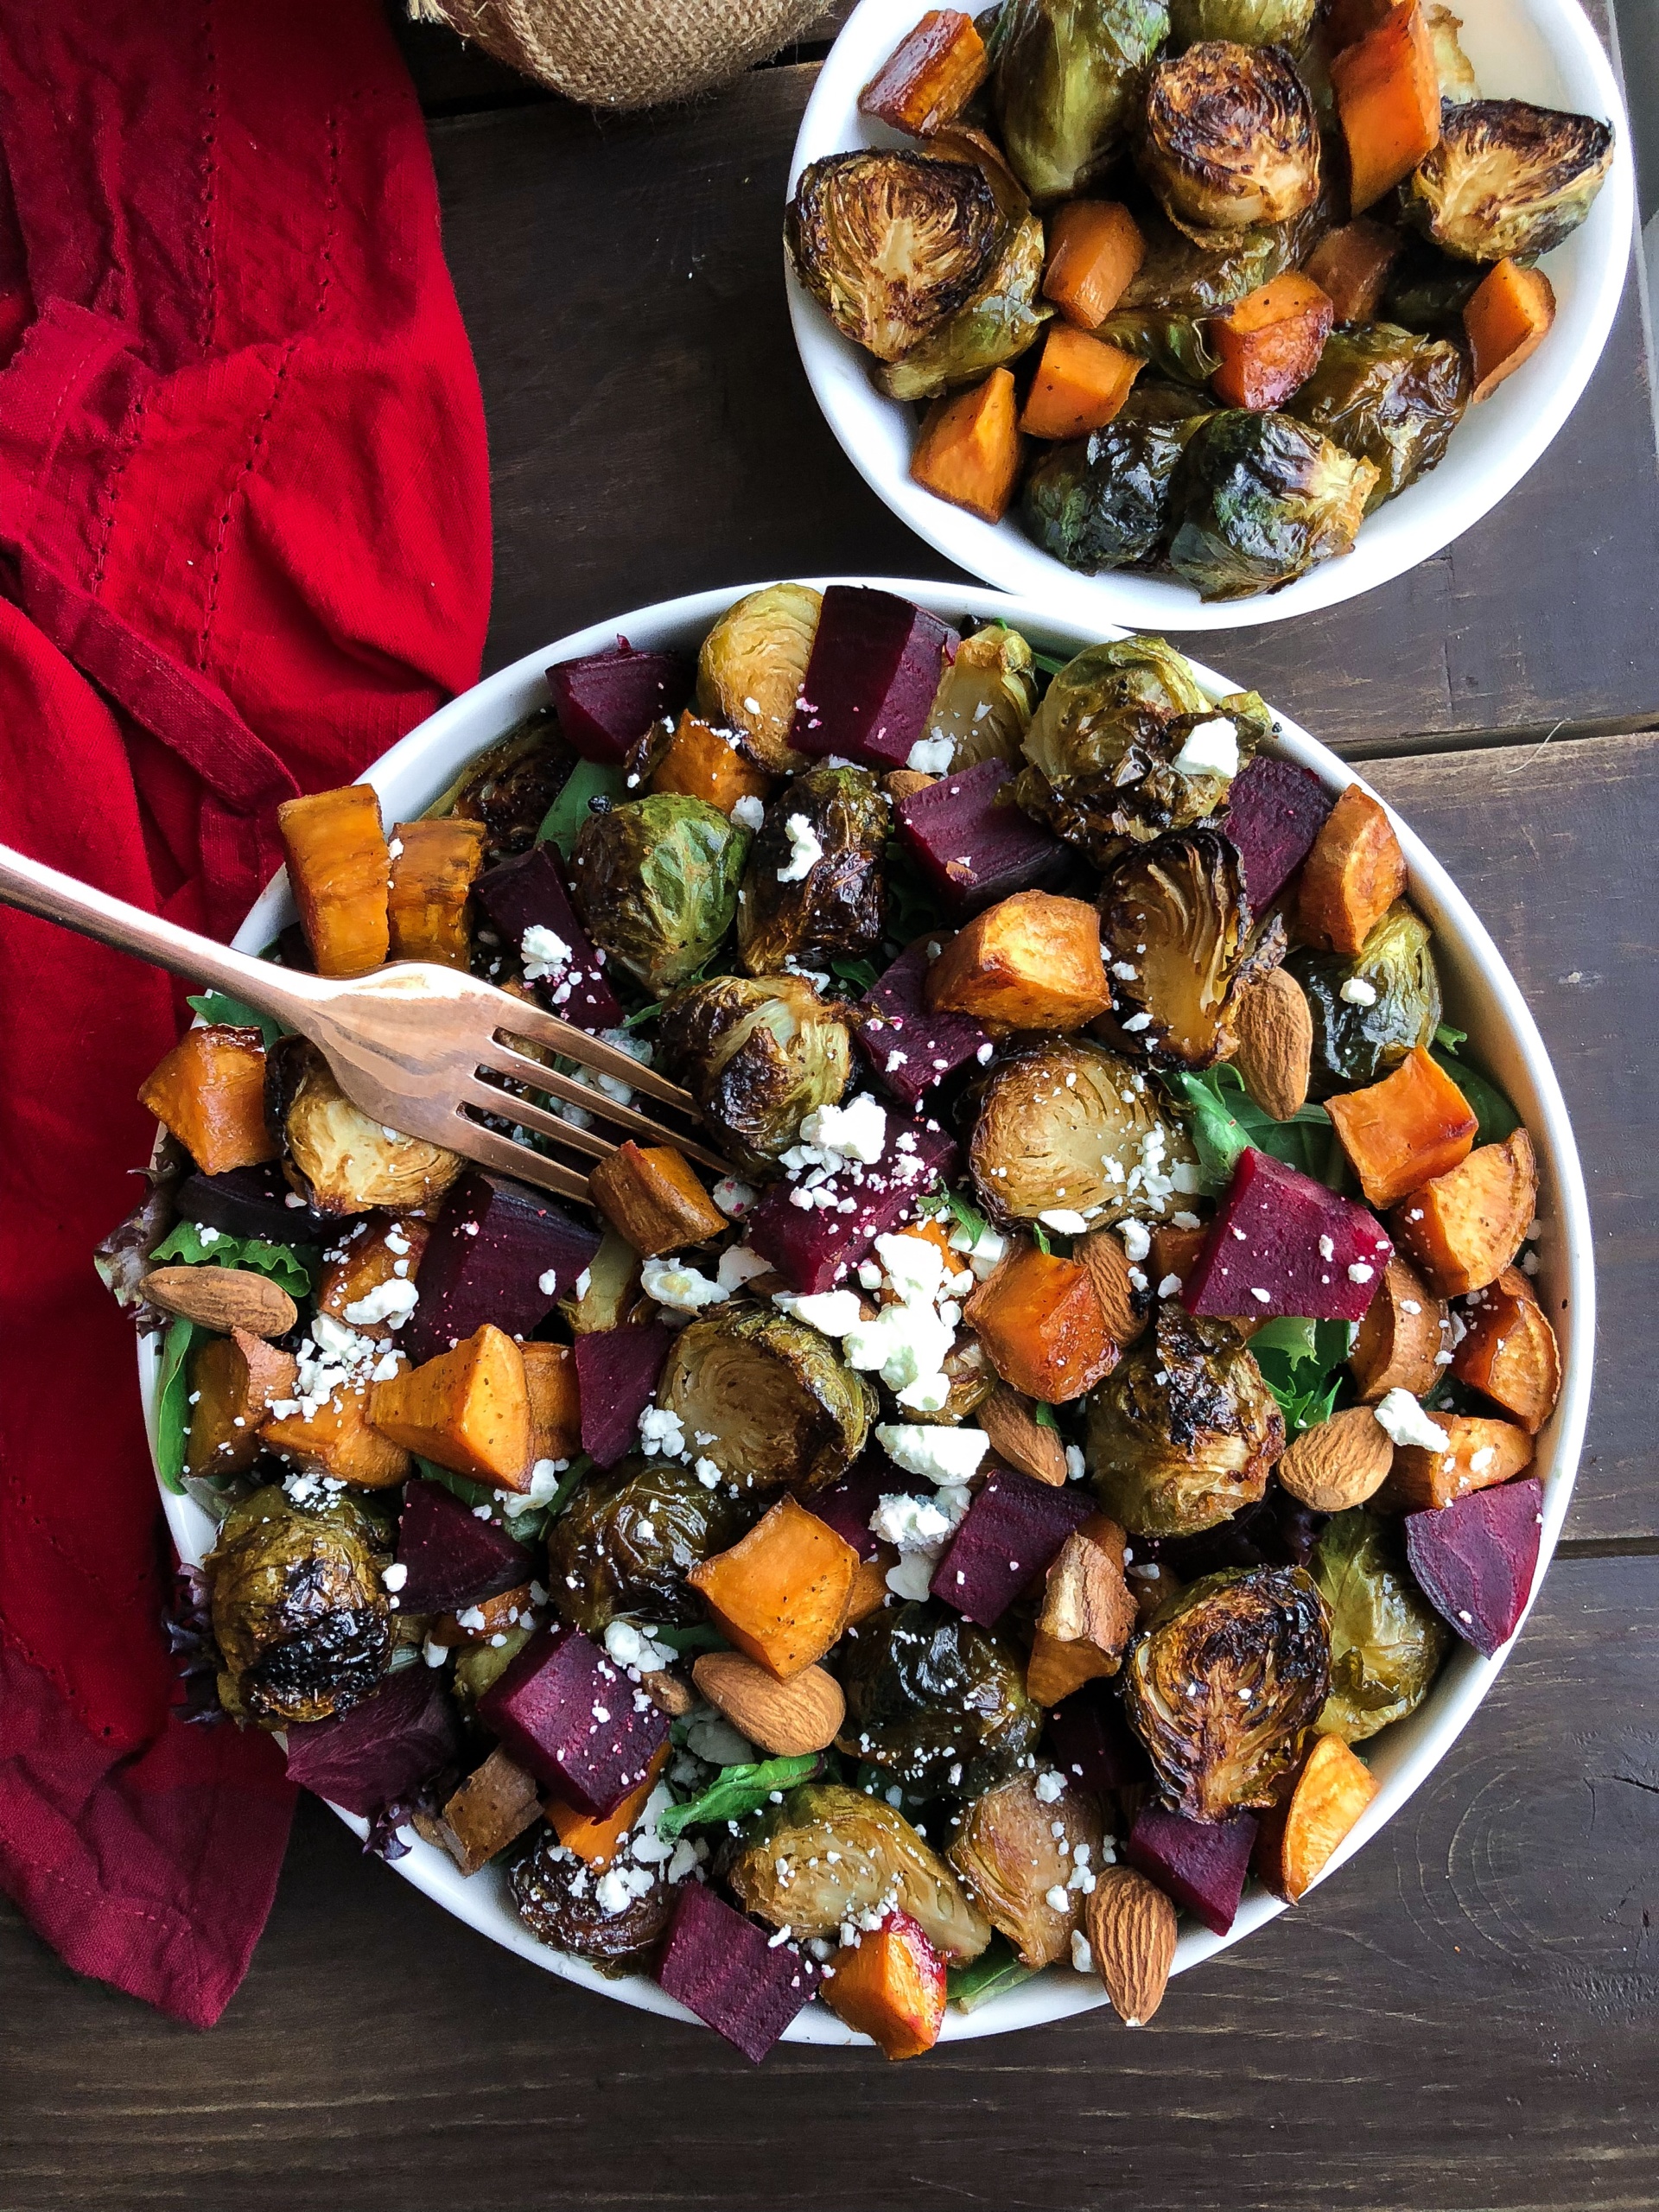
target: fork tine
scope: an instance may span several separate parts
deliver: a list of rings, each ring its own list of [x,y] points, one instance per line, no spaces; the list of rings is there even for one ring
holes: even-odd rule
[[[537,1006],[501,994],[506,1009],[496,1029],[553,1050],[594,1071],[608,1074],[683,1112],[695,1116],[698,1109],[689,1093],[615,1046],[548,1014]]]
[[[461,1102],[506,1119],[595,1158],[607,1158],[617,1149],[616,1140],[582,1128],[537,1104],[474,1079],[462,1084]]]
[[[691,1138],[664,1127],[599,1090],[545,1067],[543,1064],[498,1043],[491,1046],[480,1065],[543,1093],[580,1106],[645,1143],[669,1145],[722,1175],[731,1173],[729,1164]]]
[[[457,1113],[458,1133],[450,1147],[480,1165],[586,1205],[592,1203],[587,1176]]]

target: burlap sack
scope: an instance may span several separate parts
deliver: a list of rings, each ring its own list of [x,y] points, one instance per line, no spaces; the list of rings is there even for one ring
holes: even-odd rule
[[[408,0],[411,20],[445,23],[501,60],[584,105],[611,109],[636,109],[682,100],[723,82],[779,50],[823,12],[823,0]]]

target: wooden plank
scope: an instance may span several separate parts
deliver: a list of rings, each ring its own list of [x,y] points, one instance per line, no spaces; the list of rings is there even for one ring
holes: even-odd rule
[[[1659,1560],[1560,1563],[1508,1670],[1447,1762],[1389,1830],[1303,1907],[1173,1986],[1157,2024],[1130,2039],[1104,2014],[893,2067],[869,2052],[779,2050],[760,2075],[711,2037],[588,1997],[491,1946],[378,1866],[321,1806],[306,1799],[273,1919],[243,1991],[210,2037],[174,2027],[65,1971],[0,1905],[0,2063],[5,2071],[0,2197],[11,2212],[141,2212],[183,2205],[224,2212],[439,2212],[650,2206],[661,2212],[905,2212],[931,2205],[1188,2212],[1197,2206],[1510,2212],[1658,2204],[1659,2112],[1652,2094],[1659,1985],[1649,1927],[1659,1904],[1659,1758],[1650,1690],[1659,1663]]]

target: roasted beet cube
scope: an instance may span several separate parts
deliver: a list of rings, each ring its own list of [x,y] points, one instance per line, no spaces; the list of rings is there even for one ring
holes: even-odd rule
[[[1181,1294],[1188,1310],[1196,1314],[1263,1319],[1283,1316],[1358,1322],[1364,1318],[1394,1249],[1383,1228],[1368,1210],[1264,1152],[1249,1147],[1240,1156],[1234,1176]]]
[[[1102,1679],[1088,1683],[1047,1712],[1045,1726],[1050,1751],[1061,1774],[1086,1790],[1097,1793],[1144,1783],[1150,1778],[1150,1764],[1141,1744],[1129,1727],[1116,1687]]]
[[[581,1028],[594,1033],[621,1025],[624,1012],[604,976],[602,960],[578,920],[569,899],[558,852],[551,844],[541,844],[486,871],[474,884],[474,893],[511,956],[523,958],[527,969],[543,969],[532,980],[537,999],[548,1011]],[[544,939],[524,946],[525,933],[533,928],[545,931],[557,943],[550,945]]]
[[[210,1176],[195,1170],[181,1181],[174,1199],[178,1217],[234,1236],[289,1244],[335,1241],[346,1225],[338,1215],[324,1215],[294,1199],[276,1162],[229,1169]]]
[[[924,990],[930,962],[929,947],[940,940],[925,937],[910,946],[868,991],[861,1002],[869,1015],[855,1040],[885,1091],[912,1108],[926,1089],[967,1064],[990,1056],[990,1039],[973,1018],[952,1012],[931,1013],[925,1005]]]
[[[932,1576],[930,1592],[984,1627],[994,1627],[1011,1602],[1046,1573],[1069,1535],[1095,1512],[1095,1502],[1080,1488],[1055,1488],[1015,1470],[997,1467],[977,1493]]]
[[[450,1612],[512,1588],[530,1579],[536,1565],[529,1551],[493,1520],[482,1518],[443,1485],[428,1479],[408,1484],[398,1527],[397,1560],[407,1572],[398,1593],[400,1610],[406,1614]]]
[[[1138,1815],[1124,1848],[1125,1859],[1160,1886],[1175,1904],[1190,1910],[1213,1933],[1224,1936],[1236,1917],[1259,1824],[1254,1815],[1242,1811],[1217,1822],[1201,1822],[1150,1804]]]
[[[787,1182],[773,1183],[747,1217],[747,1243],[775,1268],[791,1289],[803,1294],[830,1289],[868,1252],[875,1237],[890,1230],[956,1166],[957,1146],[935,1123],[889,1118],[887,1145],[872,1166],[849,1166],[811,1192]],[[853,1210],[843,1214],[838,1208],[850,1198]]]
[[[790,737],[794,748],[813,757],[836,755],[880,771],[905,767],[916,741],[923,737],[948,650],[954,656],[957,635],[931,614],[893,594],[862,587],[832,585],[827,588]]]
[[[676,718],[690,697],[695,674],[690,664],[677,656],[653,652],[636,652],[621,639],[615,648],[549,667],[547,677],[563,734],[582,759],[620,766],[655,721]]]
[[[699,1882],[685,1882],[655,1973],[660,1986],[757,2064],[817,1990],[817,1969],[789,1942],[774,1944],[763,1930]]]
[[[893,1493],[898,1478],[892,1463],[881,1452],[872,1451],[866,1452],[837,1484],[812,1494],[806,1503],[810,1511],[834,1529],[866,1561],[875,1558],[880,1547],[868,1525],[882,1496]]]
[[[1224,820],[1224,830],[1239,852],[1247,897],[1253,910],[1259,914],[1306,858],[1336,799],[1313,772],[1284,759],[1259,754],[1248,762],[1231,783]]]
[[[508,1178],[474,1169],[464,1173],[451,1188],[421,1260],[416,1278],[419,1300],[403,1332],[401,1344],[416,1365],[449,1349],[487,1322],[519,1338],[531,1335],[589,1265],[600,1242],[596,1230],[563,1211],[545,1195]]]
[[[574,1357],[578,1383],[582,1448],[600,1466],[609,1467],[636,1445],[639,1415],[652,1397],[674,1338],[674,1331],[658,1321],[646,1325],[586,1332],[575,1339]]]
[[[1485,1656],[1491,1656],[1514,1634],[1533,1586],[1541,1540],[1542,1484],[1533,1476],[1468,1494],[1446,1508],[1408,1514],[1404,1522],[1408,1561],[1423,1591],[1456,1633]]]
[[[1072,857],[1066,845],[1026,814],[1012,798],[1013,772],[1005,761],[992,760],[943,777],[899,802],[896,810],[900,842],[947,912],[961,921],[1021,891],[1056,888],[1070,873]]]
[[[603,1818],[647,1780],[652,1758],[669,1736],[669,1718],[647,1699],[636,1700],[630,1678],[585,1634],[560,1623],[537,1632],[479,1700],[479,1716],[518,1764],[535,1775],[562,1799],[595,1818]]]
[[[344,1713],[311,1723],[289,1723],[287,1731],[288,1778],[353,1813],[368,1817],[394,1801],[406,1799],[459,1758],[461,1738],[454,1707],[440,1677],[423,1666],[394,1673],[372,1695]]]

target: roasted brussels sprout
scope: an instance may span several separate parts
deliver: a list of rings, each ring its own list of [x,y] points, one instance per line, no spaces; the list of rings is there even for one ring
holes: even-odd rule
[[[684,1580],[689,1569],[737,1541],[754,1516],[722,1488],[710,1491],[689,1466],[674,1460],[628,1459],[611,1471],[588,1475],[549,1533],[550,1589],[560,1614],[581,1630],[596,1636],[618,1615],[638,1614],[655,1621],[690,1624],[706,1618],[703,1604]]]
[[[1160,63],[1152,74],[1137,156],[1140,168],[1173,222],[1205,233],[1234,235],[1252,226],[1289,222],[1315,204],[1320,187],[1319,134],[1312,98],[1288,56],[1275,46],[1250,47],[1224,41],[1207,41]]]
[[[1004,0],[992,38],[994,105],[1008,162],[1033,198],[1042,202],[1070,196],[1103,173],[1121,149],[1152,62],[1169,28],[1165,0]]]
[[[887,897],[886,845],[892,833],[892,804],[870,772],[860,766],[818,766],[791,779],[770,805],[752,847],[738,906],[738,947],[742,963],[753,976],[781,972],[790,960],[809,968],[830,955],[859,956],[879,945],[883,937]]]
[[[896,361],[976,294],[992,268],[1002,243],[1003,224],[991,182],[978,166],[910,152],[863,151],[837,154],[813,162],[803,172],[785,215],[785,240],[797,275],[843,334],[885,362]]]
[[[585,1960],[609,1976],[633,1972],[666,1932],[677,1894],[658,1869],[630,1866],[629,1891],[618,1910],[608,1910],[598,1895],[602,1872],[561,1843],[550,1827],[537,1828],[531,1847],[512,1866],[508,1882],[518,1915],[535,1936],[553,1948]]]
[[[949,769],[959,772],[994,757],[1017,766],[1036,703],[1038,680],[1030,645],[1019,632],[1001,623],[991,623],[962,640],[954,658],[944,670],[925,726],[925,736],[931,741],[949,741],[953,747]]]
[[[1427,335],[1441,335],[1456,340],[1462,336],[1461,310],[1486,273],[1485,268],[1454,258],[1423,239],[1412,237],[1391,266],[1384,283],[1380,310],[1389,322]]]
[[[391,1651],[391,1614],[380,1576],[391,1554],[379,1522],[349,1497],[311,1506],[296,1503],[275,1483],[230,1508],[206,1564],[214,1637],[224,1664],[219,1696],[226,1710],[273,1725],[313,1721],[349,1710],[378,1687]]]
[[[1010,1777],[1035,1747],[1043,1725],[1042,1711],[1026,1694],[1021,1662],[1010,1644],[934,1600],[908,1602],[873,1616],[843,1639],[841,1670],[848,1716],[836,1745],[844,1754],[879,1767],[907,1789],[931,1796],[972,1796]]]
[[[802,1497],[836,1482],[862,1451],[877,1410],[876,1393],[866,1378],[843,1366],[830,1341],[807,1325],[772,1309],[752,1310],[695,1321],[679,1332],[659,1384],[658,1404],[679,1417],[685,1433],[732,1483],[752,1491],[785,1488]]]
[[[1284,1418],[1252,1355],[1227,1321],[1189,1316],[1177,1300],[1161,1300],[1154,1327],[1124,1357],[1091,1401],[1085,1440],[1085,1459],[1102,1507],[1134,1535],[1179,1536],[1212,1528],[1263,1496],[1271,1467],[1286,1447]]]
[[[283,1147],[283,1173],[290,1187],[317,1212],[344,1216],[376,1208],[399,1213],[427,1207],[442,1197],[465,1165],[459,1155],[416,1138],[403,1135],[366,1116],[345,1096],[319,1048],[295,1034],[282,1038],[268,1051],[266,1063],[266,1113],[271,1128],[280,1131]]]
[[[1411,1579],[1394,1525],[1361,1509],[1335,1515],[1320,1535],[1309,1568],[1328,1606],[1331,1618],[1331,1689],[1314,1726],[1353,1744],[1415,1710],[1427,1693],[1452,1643],[1451,1633]]]
[[[1030,213],[1014,226],[985,279],[969,300],[927,333],[901,358],[877,369],[874,380],[888,396],[903,400],[930,398],[954,385],[975,381],[1024,353],[1036,340],[1052,313],[1039,299],[1045,258],[1045,234],[1040,219]]]
[[[573,892],[582,919],[594,944],[659,998],[690,977],[718,947],[735,916],[739,882],[751,842],[750,832],[702,800],[676,794],[658,794],[591,814],[578,835],[573,855]]]
[[[511,1663],[536,1631],[527,1624],[518,1624],[499,1632],[501,1640],[467,1643],[456,1651],[452,1680],[453,1693],[463,1707],[474,1706]]]
[[[1172,41],[1179,48],[1211,41],[1229,41],[1247,47],[1275,46],[1294,50],[1304,44],[1313,19],[1318,0],[1170,0]]]
[[[1329,438],[1344,450],[1373,464],[1379,474],[1367,501],[1368,513],[1439,463],[1470,398],[1470,375],[1465,353],[1454,343],[1427,338],[1389,323],[1333,331],[1310,378],[1287,402],[1286,411]]]
[[[1213,1822],[1238,1809],[1269,1805],[1277,1778],[1288,1768],[1326,1698],[1330,1680],[1331,1641],[1329,1610],[1313,1579],[1300,1567],[1264,1567],[1209,1575],[1190,1585],[1162,1606],[1130,1652],[1124,1672],[1125,1713],[1151,1758],[1158,1787],[1169,1806],[1191,1818]]]
[[[1181,317],[1193,321],[1230,305],[1292,264],[1296,251],[1295,225],[1253,226],[1241,232],[1196,240],[1173,223],[1150,198],[1135,203],[1134,212],[1147,247],[1141,267],[1122,294],[1115,314],[1100,327],[1117,343],[1128,342],[1119,333],[1132,327],[1126,319],[1157,315]],[[1197,378],[1198,365],[1182,372]]]
[[[1037,543],[1068,566],[1090,574],[1145,564],[1157,554],[1171,523],[1173,485],[1186,443],[1213,409],[1206,395],[1190,387],[1141,378],[1109,425],[1084,439],[1052,446],[1041,454],[1027,476],[1023,495],[1024,518]]]
[[[1112,869],[1102,888],[1102,945],[1111,981],[1113,1020],[1127,1046],[1159,1065],[1200,1070],[1229,1053],[1234,1042],[1227,1020],[1240,982],[1272,961],[1249,961],[1250,916],[1237,849],[1224,835],[1202,829],[1167,835],[1128,855]]]
[[[789,745],[797,701],[809,662],[822,607],[822,594],[809,586],[783,582],[762,588],[734,602],[705,637],[698,658],[696,702],[699,714],[715,723],[743,734],[760,765],[777,774],[803,766],[804,759]]]
[[[1582,224],[1611,166],[1615,137],[1611,126],[1587,116],[1538,107],[1521,100],[1473,100],[1443,108],[1441,138],[1402,188],[1407,219],[1443,250],[1466,261],[1489,263],[1506,257],[1531,258],[1548,251]]]
[[[1054,677],[1027,734],[1023,750],[1029,766],[1018,781],[1020,803],[1104,867],[1135,837],[1154,837],[1170,824],[1169,809],[1192,798],[1185,779],[1169,776],[1144,791],[1148,777],[1173,758],[1164,741],[1179,717],[1209,711],[1185,658],[1160,638],[1134,637],[1084,649]]]
[[[996,1929],[1012,1943],[1024,1965],[1036,1971],[1069,1956],[1070,1937],[1080,1924],[1084,1899],[1081,1885],[1071,1886],[1072,1878],[1099,1868],[1103,1832],[1098,1802],[1079,1789],[1064,1789],[1056,1798],[1039,1797],[1033,1775],[1022,1774],[975,1800],[965,1810],[947,1856]],[[1051,1902],[1057,1890],[1066,1900],[1061,1908]]]
[[[1158,1090],[1133,1064],[1087,1039],[1052,1037],[1017,1049],[997,1062],[982,1095],[969,1150],[969,1166],[988,1210],[1002,1223],[1031,1222],[1056,1209],[1080,1213],[1095,1227],[1106,1227],[1128,1217],[1155,1219],[1187,1203],[1172,1185],[1174,1165],[1196,1160],[1184,1127],[1161,1112]]]
[[[798,1138],[802,1120],[816,1107],[839,1103],[850,1077],[851,1032],[836,1007],[821,1000],[811,982],[799,976],[779,975],[760,980],[737,976],[712,979],[674,994],[665,1008],[658,1030],[658,1065],[689,1088],[723,1148],[752,1173],[768,1173]]]
[[[1325,1099],[1338,1090],[1369,1086],[1397,1065],[1415,1046],[1431,1045],[1441,1018],[1442,999],[1429,928],[1404,900],[1396,902],[1370,931],[1357,958],[1350,959],[1300,948],[1284,963],[1307,999],[1313,1018],[1313,1042],[1309,1090],[1315,1099]],[[1363,1004],[1343,997],[1344,986],[1357,978],[1369,986],[1375,997]]]
[[[574,767],[576,756],[563,738],[554,709],[545,706],[474,761],[452,794],[446,794],[429,812],[481,822],[486,829],[487,856],[492,861],[530,850],[545,817]]]
[[[1187,445],[1175,496],[1180,520],[1170,546],[1170,563],[1207,601],[1229,600],[1280,588],[1328,558],[1351,551],[1378,473],[1372,463],[1354,457],[1317,432],[1282,413],[1229,410],[1211,416]]]
[[[952,1872],[902,1815],[883,1800],[837,1783],[798,1784],[735,1853],[726,1872],[729,1885],[746,1909],[799,1936],[834,1937],[848,1922],[856,1926],[861,1915],[894,1906],[917,1921],[938,1951],[955,1963],[976,1957],[990,1941],[992,1928],[964,1891]]]
[[[1460,104],[1478,99],[1481,94],[1475,73],[1457,36],[1462,27],[1462,19],[1436,0],[1430,0],[1422,11],[1434,54],[1439,88],[1443,103]]]

